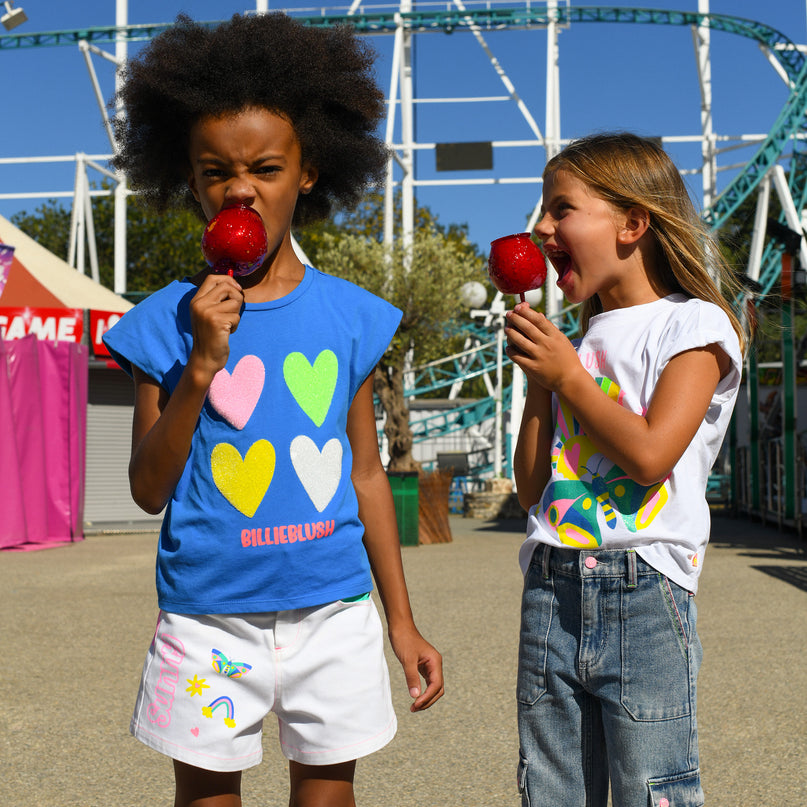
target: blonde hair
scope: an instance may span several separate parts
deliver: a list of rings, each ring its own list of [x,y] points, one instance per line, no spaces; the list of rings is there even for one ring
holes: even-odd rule
[[[593,134],[572,142],[548,162],[544,170],[544,177],[562,169],[584,182],[596,195],[622,211],[637,207],[647,210],[650,217],[649,229],[656,243],[655,276],[648,279],[664,294],[676,292],[715,303],[727,313],[744,351],[747,336],[734,308],[725,295],[737,296],[739,286],[708,230],[698,215],[677,168],[658,142],[626,132]],[[586,332],[590,318],[604,310],[596,295],[583,302],[580,321],[582,332]],[[719,281],[715,282],[706,267],[711,265]]]

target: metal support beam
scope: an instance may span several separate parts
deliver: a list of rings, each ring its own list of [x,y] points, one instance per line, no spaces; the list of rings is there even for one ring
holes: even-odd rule
[[[717,193],[716,186],[717,162],[712,113],[712,89],[710,47],[710,27],[705,21],[709,11],[709,0],[698,0],[698,12],[704,16],[698,26],[693,28],[693,37],[695,46],[701,98],[701,131],[703,208],[711,208]]]
[[[411,31],[405,29],[401,31],[401,48],[399,73],[400,89],[402,160],[403,169],[402,188],[402,230],[401,237],[405,260],[414,239],[414,218],[415,202],[414,198],[415,158],[414,144],[415,139],[413,58],[413,39]],[[400,8],[402,14],[412,11],[412,0],[402,0]]]
[[[127,188],[126,177],[122,172],[118,172],[118,179],[115,189],[114,202],[114,273],[113,290],[120,295],[127,291]],[[128,54],[128,43],[124,38],[116,41],[115,52],[116,64],[115,89],[117,95],[122,86],[122,70],[126,63]],[[121,27],[128,25],[128,0],[116,0],[116,26]],[[125,114],[120,101],[116,109],[116,115],[119,119]]]

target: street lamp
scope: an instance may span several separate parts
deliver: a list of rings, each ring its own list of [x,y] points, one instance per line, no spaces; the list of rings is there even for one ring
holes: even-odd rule
[[[13,8],[13,0],[6,0],[3,4],[7,12],[0,18],[0,20],[6,31],[10,31],[23,23],[27,21],[27,17],[22,8]]]

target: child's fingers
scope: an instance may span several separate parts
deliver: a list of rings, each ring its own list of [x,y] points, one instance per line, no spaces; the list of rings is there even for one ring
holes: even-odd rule
[[[224,275],[209,275],[203,282],[191,302],[191,310],[193,319],[204,328],[209,326],[216,332],[231,333],[235,331],[240,321],[240,314],[244,299],[243,292],[241,288],[234,279]]]
[[[431,647],[432,653],[421,659],[416,674],[419,691],[420,678],[421,674],[426,683],[426,688],[415,700],[410,708],[412,712],[422,711],[432,706],[444,693],[444,682],[442,668],[442,660],[439,653]],[[414,689],[410,687],[410,695]]]
[[[234,279],[224,275],[210,275],[203,281],[191,303],[199,309],[205,309],[212,306],[223,306],[225,310],[239,311],[244,299],[243,291]]]

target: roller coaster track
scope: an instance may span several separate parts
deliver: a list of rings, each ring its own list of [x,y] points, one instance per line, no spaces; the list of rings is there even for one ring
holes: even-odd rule
[[[788,181],[790,191],[797,209],[802,210],[807,202],[807,159],[802,140],[792,138],[797,134],[807,133],[807,61],[792,41],[776,30],[758,22],[731,16],[670,11],[605,7],[559,9],[559,22],[635,23],[696,26],[704,24],[715,30],[736,34],[752,39],[769,50],[785,71],[791,86],[791,93],[777,120],[755,155],[719,196],[713,206],[704,212],[703,217],[713,230],[719,230],[744,201],[754,192],[764,176],[777,162],[789,142],[794,142]],[[413,424],[414,439],[418,441],[463,430],[493,416],[494,401],[490,398],[445,412],[441,412]],[[770,240],[764,251],[760,281],[763,296],[771,291],[779,277],[782,247]],[[415,370],[414,394],[435,389],[443,375],[437,362]],[[479,357],[472,363],[474,377],[495,370],[496,355],[490,355],[491,342],[479,345]],[[516,22],[523,27],[547,21],[546,13],[531,11],[528,23],[521,12],[513,12],[512,28]],[[467,358],[464,353],[443,360],[447,366],[455,367]],[[453,383],[457,377],[446,371],[443,387]],[[504,390],[503,407],[509,409],[509,390]],[[499,18],[504,14],[500,10],[495,17]]]
[[[792,144],[788,185],[795,205],[800,211],[807,203],[807,150],[799,135],[807,135],[807,59],[786,35],[762,23],[734,16],[681,11],[607,6],[577,7],[558,6],[551,19],[561,25],[588,23],[640,24],[703,27],[753,40],[768,51],[785,72],[791,89],[787,102],[757,152],[702,215],[712,230],[718,231],[745,200],[753,194],[763,177],[779,160],[788,144]],[[550,22],[546,7],[533,7],[527,3],[466,9],[416,10],[409,12],[358,12],[351,15],[321,14],[312,17],[290,12],[306,24],[317,27],[352,26],[362,35],[393,34],[400,25],[414,33],[542,28]],[[415,369],[409,395],[422,395],[495,370],[497,352],[489,330],[470,325],[479,344],[476,348]],[[0,35],[0,51],[28,47],[77,45],[81,40],[96,44],[110,43],[123,39],[132,42],[147,41],[173,25],[165,24],[101,27],[34,33]],[[493,417],[494,398],[488,398],[412,423],[416,442],[462,430]],[[781,247],[771,240],[765,248],[760,283],[763,295],[770,293],[780,274]],[[509,391],[504,391],[504,409],[509,407]],[[572,326],[568,317],[562,323],[566,329]],[[202,23],[212,26],[219,22]]]

